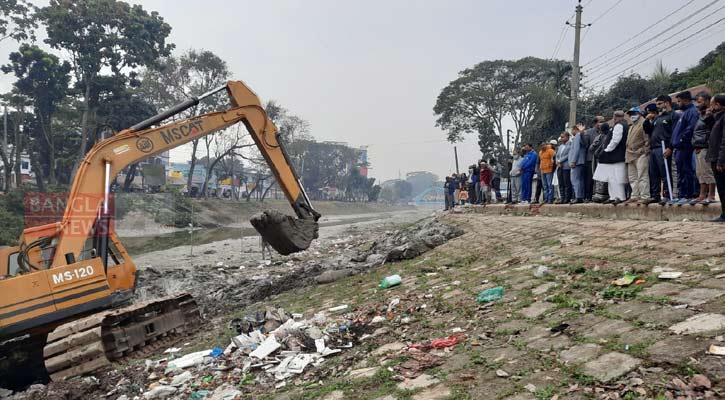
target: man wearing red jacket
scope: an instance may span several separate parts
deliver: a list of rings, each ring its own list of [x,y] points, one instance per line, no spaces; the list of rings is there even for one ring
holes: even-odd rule
[[[491,191],[492,183],[494,175],[493,171],[483,159],[480,163],[480,178],[482,197],[481,195],[482,205],[491,200]]]

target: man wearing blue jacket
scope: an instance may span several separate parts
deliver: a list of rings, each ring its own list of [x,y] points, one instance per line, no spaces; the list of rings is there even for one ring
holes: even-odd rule
[[[674,154],[677,171],[677,181],[679,198],[675,204],[685,204],[690,202],[694,196],[693,192],[695,175],[692,164],[694,150],[692,144],[693,133],[699,119],[699,114],[697,109],[692,102],[692,97],[690,91],[683,91],[675,96],[679,104],[680,108],[683,112],[673,129],[671,142],[672,146],[675,150]]]
[[[522,172],[522,204],[529,204],[531,200],[533,176],[535,172],[536,165],[538,162],[538,157],[531,144],[527,143],[524,147],[525,155],[521,163],[520,168]]]

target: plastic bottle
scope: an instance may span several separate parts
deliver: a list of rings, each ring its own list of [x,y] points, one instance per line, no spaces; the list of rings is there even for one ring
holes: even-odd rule
[[[395,286],[400,285],[402,280],[400,276],[396,274],[397,275],[392,275],[387,277],[380,281],[379,287],[385,289]]]

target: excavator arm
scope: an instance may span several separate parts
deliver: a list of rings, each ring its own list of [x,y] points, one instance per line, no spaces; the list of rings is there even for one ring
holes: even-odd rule
[[[55,236],[57,240],[52,266],[66,265],[76,260],[96,222],[109,217],[110,184],[118,173],[128,166],[149,157],[169,150],[241,122],[245,125],[295,212],[297,219],[272,211],[266,211],[253,217],[251,223],[268,243],[280,253],[287,254],[306,249],[312,240],[317,238],[317,221],[320,216],[313,208],[289,159],[279,139],[277,127],[267,116],[257,96],[241,81],[229,81],[226,85],[186,101],[96,144],[85,157],[76,174],[70,191],[68,204]],[[228,109],[179,120],[168,124],[151,128],[164,120],[198,104],[201,100],[224,90],[228,93],[231,105]]]

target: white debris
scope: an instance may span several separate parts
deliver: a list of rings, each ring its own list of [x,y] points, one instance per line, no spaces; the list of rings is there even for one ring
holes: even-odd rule
[[[181,348],[172,347],[165,350],[164,353],[176,353],[182,350],[181,349]]]
[[[714,344],[711,344],[708,349],[708,353],[714,355],[725,356],[725,346],[718,346]]]
[[[676,279],[682,276],[684,272],[676,271],[664,271],[658,275],[659,280],[660,279]]]
[[[168,397],[172,396],[178,389],[172,386],[160,385],[155,387],[149,391],[143,393],[144,398],[148,400],[163,399],[170,398]]]
[[[274,335],[269,335],[265,340],[257,349],[250,353],[250,356],[260,359],[264,359],[272,353],[281,347],[281,346],[277,341]]]
[[[329,312],[336,312],[343,311],[348,309],[348,305],[344,304],[345,305],[342,305],[334,307],[328,309]]]
[[[204,362],[204,358],[210,354],[212,350],[211,349],[188,354],[182,357],[177,359],[170,362],[169,363],[168,369],[173,369],[177,368],[182,369],[186,368],[203,363]]]
[[[192,379],[193,379],[193,374],[189,371],[185,371],[185,372],[174,377],[170,384],[170,386],[177,387],[179,387],[183,385]]]

